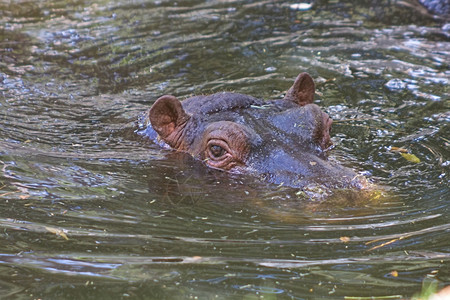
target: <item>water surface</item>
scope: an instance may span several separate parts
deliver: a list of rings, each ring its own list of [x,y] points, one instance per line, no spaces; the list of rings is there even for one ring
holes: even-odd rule
[[[420,290],[424,278],[435,280],[441,286],[450,284],[449,151],[449,77],[450,26],[447,20],[430,15],[410,2],[328,1],[300,11],[294,1],[141,1],[0,1],[0,295],[7,299],[259,299],[343,299],[347,297],[389,296],[407,299]],[[172,94],[182,99],[194,94],[234,91],[266,99],[281,98],[299,72],[308,71],[317,82],[317,102],[334,119],[333,140],[337,147],[329,157],[357,170],[379,185],[383,192],[367,199],[346,195],[320,202],[295,189],[270,185],[246,176],[236,176],[211,170],[186,155],[173,153],[135,135],[137,118],[162,94]],[[406,149],[421,161],[408,160],[392,147]]]

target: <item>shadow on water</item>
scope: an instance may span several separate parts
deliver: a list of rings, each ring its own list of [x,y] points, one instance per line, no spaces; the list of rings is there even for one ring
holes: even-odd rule
[[[423,279],[431,278],[441,285],[450,285],[448,172],[449,168],[449,29],[447,15],[434,16],[415,1],[318,1],[312,6],[300,6],[294,1],[142,1],[132,3],[116,1],[13,1],[0,4],[0,298],[116,299],[123,298],[167,299],[189,298],[210,299],[342,299],[346,297],[372,297],[409,298],[420,290]],[[333,140],[337,147],[330,158],[367,175],[379,187],[363,195],[354,191],[335,191],[332,197],[315,197],[329,191],[308,191],[267,184],[257,178],[214,171],[186,155],[166,150],[134,135],[136,119],[162,94],[173,94],[182,99],[194,94],[231,90],[267,99],[280,98],[298,72],[307,71],[314,77],[317,87],[316,102],[334,119]]]

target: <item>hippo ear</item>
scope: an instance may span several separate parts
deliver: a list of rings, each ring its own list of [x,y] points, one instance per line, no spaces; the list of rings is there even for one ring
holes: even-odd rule
[[[175,132],[179,130],[182,125],[189,119],[189,115],[185,112],[180,102],[175,96],[166,95],[161,97],[154,103],[150,109],[149,113],[149,117],[151,124],[153,128],[160,136],[163,139],[170,144],[173,142],[170,139],[170,135]]]
[[[310,75],[307,73],[300,73],[297,77],[292,87],[288,90],[284,99],[290,101],[294,102],[302,106],[308,104],[313,103],[315,91],[315,87],[314,82]]]

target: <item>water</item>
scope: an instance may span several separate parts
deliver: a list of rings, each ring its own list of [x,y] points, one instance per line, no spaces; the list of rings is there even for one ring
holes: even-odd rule
[[[420,291],[424,279],[434,280],[441,286],[450,284],[449,153],[449,70],[450,28],[447,20],[431,16],[409,2],[392,1],[324,2],[310,8],[285,1],[139,1],[2,1],[0,7],[0,299],[327,299],[392,296],[408,298]],[[268,185],[253,178],[212,171],[185,155],[165,150],[135,135],[137,117],[162,94],[173,94],[182,99],[191,95],[221,91],[236,91],[267,99],[279,98],[301,71],[308,71],[317,82],[317,102],[334,118],[333,141],[337,146],[331,157],[365,174],[383,190],[366,201],[346,195],[325,201],[315,201],[293,189]],[[407,159],[392,147],[405,148],[421,162],[417,163]]]

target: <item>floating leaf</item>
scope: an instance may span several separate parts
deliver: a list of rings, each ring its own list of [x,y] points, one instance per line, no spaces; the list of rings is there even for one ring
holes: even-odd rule
[[[65,233],[64,234],[63,230],[51,227],[45,227],[46,230],[50,232],[60,236],[67,240],[69,240],[69,239]]]
[[[395,242],[403,238],[401,236],[400,238],[396,238],[389,241],[373,247],[368,250],[369,251],[370,251],[386,246]],[[367,244],[370,242],[365,243]]]
[[[390,151],[394,152],[398,152],[407,153],[409,152],[408,149],[397,147],[391,146],[390,149]]]
[[[403,156],[402,157],[411,162],[416,163],[420,163],[420,159],[415,155],[410,153],[399,153]]]
[[[350,240],[350,238],[345,236],[341,236],[343,237],[340,237],[340,240],[345,243],[349,242]]]

